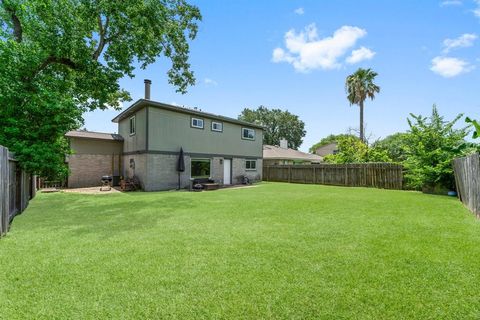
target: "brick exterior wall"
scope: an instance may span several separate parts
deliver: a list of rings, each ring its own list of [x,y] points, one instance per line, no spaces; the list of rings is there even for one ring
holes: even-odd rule
[[[138,178],[141,184],[142,188],[146,190],[147,185],[148,181],[147,168],[147,154],[135,154],[131,155],[123,155],[123,176],[130,178],[134,175]],[[131,167],[131,158],[134,162],[134,168]]]
[[[178,188],[178,176],[177,167],[178,157],[177,155],[157,154],[147,154],[147,167],[148,179],[145,185],[145,191],[171,190]],[[186,156],[184,157],[185,167],[185,171],[180,174],[180,188],[190,188],[190,157]]]
[[[133,173],[129,166],[130,157],[135,159],[135,173],[141,182],[144,190],[147,191],[173,190],[178,188],[178,177],[177,166],[178,156],[165,154],[149,154],[147,155],[132,155],[124,156],[124,160],[126,171],[126,175],[131,177]],[[262,159],[257,159],[257,171],[245,171],[245,158],[232,158],[232,184],[237,184],[242,182],[239,177],[245,175],[253,182],[260,181],[262,172]],[[224,170],[222,157],[211,157],[211,179],[223,186],[223,178]],[[185,154],[185,171],[180,174],[180,187],[183,189],[189,189],[192,183],[191,176],[191,157]]]
[[[78,188],[100,186],[102,183],[100,178],[104,175],[112,175],[112,155],[84,154],[73,154],[75,155],[70,155],[68,160],[70,173],[68,179],[68,188]],[[115,157],[115,163],[118,163],[118,154]]]
[[[219,157],[213,157],[211,161],[211,179],[220,184],[221,185],[223,185],[224,173],[224,171],[223,158]]]
[[[126,177],[131,177],[135,174],[139,179],[143,189],[147,191],[172,190],[178,188],[178,172],[176,171],[178,158],[178,155],[156,154],[134,154],[122,156],[122,175]],[[70,174],[68,180],[68,188],[75,188],[101,186],[101,176],[106,175],[119,175],[118,168],[118,155],[114,155],[114,172],[112,172],[112,155],[77,154],[69,156],[69,164]],[[262,174],[262,159],[257,159],[256,171],[247,171],[245,168],[245,158],[232,158],[232,184],[237,184],[242,183],[241,177],[245,175],[253,182],[260,181]],[[224,158],[220,157],[211,157],[211,179],[223,186],[224,172]],[[185,155],[185,171],[180,174],[180,184],[182,189],[187,189],[191,187],[191,156]],[[130,163],[130,159],[134,159],[135,167],[131,168]]]
[[[263,163],[262,159],[256,159],[256,170],[246,170],[245,165],[246,158],[232,158],[232,184],[238,184],[242,183],[242,176],[246,176],[253,182],[261,181],[262,177],[262,173]]]

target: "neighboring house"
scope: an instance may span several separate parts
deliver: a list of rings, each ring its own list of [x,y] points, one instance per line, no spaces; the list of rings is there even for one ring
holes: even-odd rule
[[[149,100],[150,82],[146,79],[145,84],[146,98],[137,101],[117,116],[112,121],[118,124],[119,136],[123,138],[122,147],[122,164],[120,170],[123,176],[130,177],[137,176],[145,191],[164,190],[177,188],[179,179],[177,168],[179,152],[182,147],[184,152],[185,171],[180,174],[180,188],[190,187],[193,179],[198,178],[209,178],[222,185],[236,184],[242,182],[244,175],[252,181],[261,180],[262,172],[262,153],[263,127],[235,119],[203,112],[198,110],[175,106]],[[105,165],[103,169],[96,172],[98,182],[102,175],[111,174],[115,169],[107,170],[112,166]],[[90,166],[85,162],[85,167]]]
[[[280,146],[264,145],[263,148],[263,159],[264,165],[278,165],[301,164],[306,164],[319,163],[323,161],[323,158],[317,155],[313,154],[306,153],[296,150],[288,148],[288,144],[286,140],[280,140]]]
[[[327,144],[320,147],[316,149],[315,154],[324,157],[327,155],[334,154],[338,153],[338,146],[337,142],[333,142],[328,144]]]
[[[70,172],[67,183],[68,188],[73,188],[97,186],[101,183],[100,178],[104,175],[110,175],[118,178],[121,174],[121,156],[123,152],[123,138],[117,134],[82,131],[69,131],[66,136],[74,153],[66,157]]]

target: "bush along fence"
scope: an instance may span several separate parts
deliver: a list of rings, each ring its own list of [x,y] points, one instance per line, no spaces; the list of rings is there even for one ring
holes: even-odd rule
[[[29,200],[35,196],[36,189],[35,182],[35,178],[28,174],[20,168],[12,153],[9,152],[7,148],[0,146],[0,237],[5,236],[9,229],[11,223],[14,217],[22,212],[28,205]]]
[[[313,184],[335,185],[340,186],[363,187],[370,187],[390,189],[402,189],[403,179],[403,168],[401,165],[388,163],[360,163],[356,164],[327,164],[305,165],[285,165],[263,166],[263,180],[268,181]]]
[[[465,157],[454,159],[453,165],[457,192],[459,198],[462,203],[480,219],[480,154],[472,154],[472,155]]]

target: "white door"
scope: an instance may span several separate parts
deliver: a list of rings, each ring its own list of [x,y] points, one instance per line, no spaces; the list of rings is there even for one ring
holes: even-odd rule
[[[231,159],[224,159],[224,179],[223,181],[225,185],[230,185],[231,183]]]

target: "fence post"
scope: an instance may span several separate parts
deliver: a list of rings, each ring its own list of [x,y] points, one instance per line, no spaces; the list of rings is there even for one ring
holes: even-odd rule
[[[9,161],[8,150],[0,145],[0,237],[4,236],[8,232],[9,224],[9,215],[10,211],[9,207],[10,201],[9,188],[10,190],[9,175]]]
[[[345,182],[344,180],[345,186],[348,186],[348,164],[346,164],[345,167]]]

